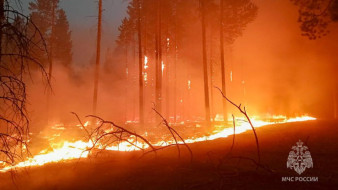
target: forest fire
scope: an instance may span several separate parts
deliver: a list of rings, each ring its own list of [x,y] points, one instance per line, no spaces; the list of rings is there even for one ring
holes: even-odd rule
[[[131,136],[128,142],[121,142],[116,145],[111,146],[107,146],[100,144],[95,144],[93,147],[93,142],[89,141],[85,142],[85,141],[80,140],[73,142],[69,142],[66,140],[60,143],[55,143],[51,142],[52,150],[47,149],[40,151],[40,153],[31,157],[27,158],[27,160],[18,163],[12,166],[7,166],[4,164],[0,171],[0,172],[4,172],[9,171],[15,169],[33,166],[41,166],[50,163],[60,162],[77,159],[83,158],[87,158],[90,154],[89,149],[95,148],[100,150],[123,151],[137,151],[141,149],[137,147],[141,147],[145,149],[150,147],[145,143],[135,142],[135,137]],[[252,117],[251,120],[256,129],[257,128],[268,125],[279,123],[283,123],[316,120],[316,118],[308,116],[303,116],[291,118],[286,118],[288,117],[280,115],[278,116],[273,116],[268,120],[260,120],[259,117]],[[215,130],[209,135],[185,139],[184,139],[186,143],[193,143],[205,141],[210,140],[214,140],[220,138],[225,138],[233,134],[233,127],[226,127],[223,125],[215,125]],[[238,118],[236,121],[236,135],[247,131],[251,129],[249,123],[245,121],[245,118]],[[173,139],[168,141],[160,141],[152,143],[155,146],[160,146],[169,145],[175,143]],[[63,130],[65,129],[58,124],[51,127]],[[89,123],[88,121],[84,125],[88,127]],[[128,143],[131,142],[136,143],[134,144]]]
[[[269,1],[247,0],[117,0],[111,1],[95,0],[0,0],[0,189],[16,190],[55,189],[159,189],[163,190],[182,189],[204,190],[209,189],[287,189],[281,180],[294,175],[315,176],[321,180],[311,184],[318,188],[334,184],[338,169],[337,141],[338,127],[338,66],[337,62],[338,38],[338,0],[279,0]],[[307,189],[299,183],[294,188]]]

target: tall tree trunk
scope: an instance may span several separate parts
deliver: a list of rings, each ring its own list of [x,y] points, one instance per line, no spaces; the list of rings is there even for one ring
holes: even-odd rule
[[[174,20],[175,18],[174,25],[175,23],[174,30],[174,118],[175,124],[177,121],[177,0],[175,2],[175,15]]]
[[[156,40],[156,107],[157,111],[161,113],[161,111],[162,105],[161,107],[162,99],[162,57],[161,38],[161,0],[157,0],[157,23]]]
[[[214,92],[213,88],[214,84],[213,82],[214,76],[213,70],[214,72],[213,63],[213,34],[214,33],[210,32],[210,36],[209,41],[210,39],[209,45],[210,43],[209,48],[210,48],[209,50],[210,52],[209,57],[210,77],[210,88],[211,86],[210,93],[210,104],[211,116],[213,122],[215,117],[214,108]]]
[[[224,52],[224,41],[223,30],[224,16],[223,18],[224,10],[224,0],[220,0],[220,54],[221,64],[222,82],[222,90],[225,96],[226,94],[226,83],[225,79],[226,79],[225,73],[225,69]],[[222,98],[223,104],[223,117],[225,122],[229,121],[228,120],[227,115],[227,107],[226,103],[227,103],[225,98]]]
[[[204,81],[204,86],[205,104],[205,114],[206,112],[205,118],[208,125],[210,124],[210,112],[209,95],[209,91],[208,76],[207,59],[206,40],[206,36],[205,17],[205,9],[204,0],[200,0],[201,11],[202,19],[202,44],[203,62]]]
[[[55,29],[55,10],[57,5],[56,5],[54,0],[52,2],[52,10],[51,27],[51,31],[49,45],[49,66],[48,79],[48,83],[51,85],[52,74],[53,70],[53,65],[54,49],[54,45]],[[49,122],[50,112],[50,103],[51,89],[49,89],[47,95],[47,122]]]
[[[5,18],[4,7],[4,0],[0,0],[0,65],[2,61],[2,52],[3,54],[2,47],[3,31],[3,27]]]
[[[136,67],[137,69],[136,60],[136,40],[134,35],[132,39],[133,49],[133,71],[131,79],[132,77],[132,85],[134,90],[133,91],[133,117],[132,117],[135,122],[136,117],[136,113],[137,97],[137,89],[136,91],[137,85],[137,74]]]
[[[170,40],[169,35],[168,16],[166,19],[166,40],[165,38],[166,43],[165,60],[166,60],[165,65],[166,63],[166,73],[165,71],[166,77],[165,76],[166,85],[166,118],[170,119],[170,69],[171,71],[170,67],[169,60],[168,56],[170,47]]]
[[[55,10],[56,8],[55,1],[52,1],[52,15],[51,26],[50,43],[50,48],[49,52],[50,50],[49,63],[50,61],[49,70],[49,80],[51,80],[53,68],[53,64],[54,48],[54,34],[55,36],[54,32],[55,18]]]
[[[125,44],[125,53],[124,51],[125,55],[125,68],[126,76],[125,74],[126,79],[125,92],[125,121],[128,121],[128,113],[129,109],[128,107],[129,103],[128,105],[129,97],[129,88],[128,90],[129,82],[128,84],[129,80],[129,76],[128,59],[128,46],[129,45]]]
[[[144,102],[143,77],[143,60],[142,47],[142,43],[141,24],[141,5],[140,0],[137,0],[138,16],[137,23],[138,37],[138,41],[139,59],[139,109],[140,125],[143,125],[144,123]]]
[[[97,37],[96,56],[95,74],[94,79],[94,87],[93,106],[93,114],[96,114],[97,109],[97,105],[98,87],[99,74],[100,66],[100,62],[101,44],[101,35],[102,17],[102,0],[99,0],[98,3],[99,7],[98,12],[98,24]]]

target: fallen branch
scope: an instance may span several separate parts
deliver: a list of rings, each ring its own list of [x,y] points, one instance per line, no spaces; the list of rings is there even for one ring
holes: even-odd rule
[[[143,151],[142,157],[150,153],[154,153],[156,154],[158,150],[162,150],[173,146],[177,146],[179,151],[179,157],[180,155],[180,146],[185,146],[189,150],[191,157],[191,162],[193,158],[192,152],[189,146],[185,143],[184,139],[180,136],[176,130],[170,127],[167,121],[161,114],[154,110],[158,114],[162,117],[164,123],[167,127],[171,134],[175,140],[175,144],[168,144],[170,145],[156,147],[150,143],[147,139],[140,135],[116,124],[113,122],[104,120],[100,117],[93,115],[89,115],[85,118],[97,119],[99,122],[98,126],[93,129],[90,129],[84,125],[80,118],[76,113],[72,112],[76,117],[82,129],[85,131],[88,141],[92,142],[92,146],[83,151],[88,151],[90,154],[93,149],[98,149],[105,150],[109,146],[115,143],[118,147],[122,142],[126,142],[135,148]],[[145,148],[138,145],[138,139],[142,140],[144,145],[149,145]],[[130,141],[130,138],[134,138],[136,141]],[[178,139],[182,141],[183,145],[178,142]],[[150,150],[145,150],[150,147]],[[108,129],[105,127],[109,126]]]
[[[179,145],[180,145],[177,140],[175,134],[178,136],[183,143],[183,144],[189,151],[191,158],[191,163],[193,160],[193,155],[192,151],[188,145],[186,144],[184,140],[179,134],[176,130],[171,127],[170,126],[167,120],[154,108],[152,108],[155,112],[158,115],[162,118],[163,124],[167,127],[174,139],[178,150],[179,155],[180,157],[180,150]]]
[[[223,97],[224,98],[230,103],[234,106],[245,116],[251,127],[254,134],[257,148],[258,161],[259,165],[261,161],[260,152],[259,144],[257,135],[254,127],[246,111],[245,105],[243,109],[241,108],[241,104],[238,105],[233,102],[225,96],[221,89],[217,87],[214,87],[219,90]]]
[[[92,131],[88,130],[79,117],[76,113],[72,112],[77,118],[81,126],[85,131],[88,137],[88,138],[92,143],[92,147],[88,148],[86,151],[90,151],[95,148],[97,148],[98,143],[106,148],[109,145],[114,143],[117,142],[118,146],[122,141],[126,142],[138,149],[143,150],[145,149],[137,145],[137,139],[140,139],[151,148],[151,149],[156,151],[155,147],[146,139],[140,135],[136,133],[130,131],[122,127],[117,125],[111,121],[107,121],[97,116],[91,115],[86,116],[86,118],[91,118],[98,119],[100,123],[98,127],[94,128]],[[112,130],[108,132],[102,128],[106,124],[107,124],[114,127],[109,129]],[[131,142],[128,139],[133,135],[136,139],[135,143]],[[111,139],[112,135],[116,139]]]

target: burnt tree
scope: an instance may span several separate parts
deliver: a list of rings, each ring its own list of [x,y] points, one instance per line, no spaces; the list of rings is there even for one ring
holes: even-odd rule
[[[41,60],[35,55],[39,54],[48,57],[46,44],[40,31],[29,17],[19,12],[6,0],[1,0],[0,3],[0,166],[12,165],[17,161],[22,159],[29,155],[27,144],[29,137],[29,119],[26,107],[27,102],[26,83],[25,79],[30,72],[29,65],[35,65],[40,68],[43,75],[47,82],[49,81],[48,75],[43,66]],[[40,41],[34,41],[39,37]],[[34,32],[29,32],[33,30]]]

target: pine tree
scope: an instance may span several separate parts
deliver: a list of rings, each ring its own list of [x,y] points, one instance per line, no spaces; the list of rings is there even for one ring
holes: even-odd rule
[[[138,22],[138,0],[132,0],[129,4],[127,10],[128,15],[123,21],[119,29],[120,34],[117,41],[117,50],[127,52],[129,47],[131,52],[137,47],[133,39],[137,38],[140,31],[141,33],[142,43],[140,48],[143,54],[142,57],[147,56],[150,61],[148,71],[147,69],[149,79],[154,82],[151,97],[147,96],[147,88],[144,89],[145,93],[144,102],[156,102],[156,109],[161,112],[161,104],[165,106],[167,111],[166,117],[170,118],[168,106],[173,105],[174,114],[176,117],[176,104],[181,105],[185,97],[181,96],[185,88],[183,87],[186,83],[188,74],[191,71],[186,71],[187,67],[181,64],[186,62],[185,55],[191,56],[192,52],[202,55],[204,53],[196,52],[196,49],[187,49],[188,45],[199,41],[192,38],[197,32],[190,29],[199,26],[201,13],[198,9],[198,1],[194,0],[139,0],[141,4],[141,18],[140,22],[142,27],[139,31],[137,26]],[[233,43],[236,38],[241,35],[247,23],[252,21],[257,11],[256,7],[251,4],[250,0],[224,0],[224,4],[223,18],[227,21],[223,23],[224,43]],[[207,37],[209,30],[218,31],[220,27],[219,14],[219,0],[203,0],[204,28],[204,37]],[[206,70],[204,78],[209,82],[207,69],[208,65],[206,51],[205,54],[205,68]],[[164,72],[164,80],[162,80],[162,60],[165,65]],[[210,43],[205,39],[204,45],[214,46],[217,43]],[[219,35],[212,34],[211,39],[219,40]],[[209,97],[209,85],[207,84],[205,95]],[[176,73],[178,70],[180,73],[187,72],[187,75],[181,75],[177,77]],[[206,97],[206,110],[211,108]],[[169,96],[170,89],[168,87],[174,87],[173,94]],[[214,58],[220,56],[218,51],[213,54]],[[162,49],[164,54],[165,60],[161,59]],[[180,97],[180,102],[177,102],[177,93]],[[207,110],[206,117],[210,119],[210,115]],[[141,73],[137,73],[134,78],[141,76]],[[167,88],[166,93],[162,93],[163,88]],[[169,84],[169,76],[171,80],[173,84]],[[135,66],[133,70],[139,70]],[[167,44],[169,38],[170,45]],[[172,69],[168,73],[168,68]],[[178,93],[175,90],[180,89]],[[202,33],[202,29],[198,32]],[[127,56],[129,54],[123,53]]]
[[[36,25],[39,29],[43,36],[46,42],[50,56],[50,63],[54,60],[58,61],[64,66],[69,67],[71,63],[72,59],[72,49],[71,32],[69,28],[69,25],[65,11],[59,7],[59,0],[37,0],[29,3],[30,16],[32,20]]]
[[[61,64],[67,68],[69,68],[71,64],[72,58],[72,47],[71,32],[69,29],[69,25],[65,11],[61,9],[59,9],[57,13],[57,18],[55,26],[55,57],[56,59],[61,61]]]
[[[241,36],[247,24],[253,21],[257,14],[257,6],[249,0],[220,0],[220,14],[219,18],[220,38],[219,37],[220,43],[220,52],[222,84],[222,90],[225,96],[226,94],[226,71],[224,53],[224,49],[225,41],[228,45],[234,43],[235,39]],[[226,123],[228,119],[227,116],[226,101],[227,100],[223,99],[223,118]]]

